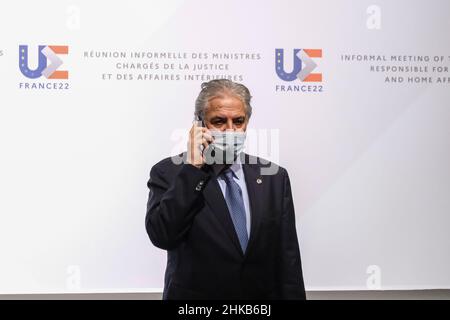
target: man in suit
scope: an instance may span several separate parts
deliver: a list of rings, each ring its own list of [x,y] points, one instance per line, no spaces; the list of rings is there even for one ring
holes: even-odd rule
[[[202,121],[203,126],[193,125],[189,133],[188,151],[180,157],[166,158],[152,167],[148,184],[149,194],[145,224],[151,243],[168,252],[163,299],[306,299],[305,293],[300,254],[296,230],[294,208],[289,177],[285,169],[256,157],[240,152],[251,113],[250,94],[246,86],[224,79],[202,83],[202,89],[196,101],[195,116]]]

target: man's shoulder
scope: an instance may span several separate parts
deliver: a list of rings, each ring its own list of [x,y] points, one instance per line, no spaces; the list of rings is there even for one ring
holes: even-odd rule
[[[167,171],[167,170],[171,171],[181,167],[182,164],[185,163],[186,157],[186,153],[182,153],[180,154],[164,158],[155,164],[153,165],[152,169],[154,170],[163,171]]]
[[[278,177],[283,176],[288,173],[285,168],[276,163],[264,158],[248,154],[244,154],[241,158],[241,163],[246,166],[255,170],[259,175],[266,176],[271,176],[275,178]]]

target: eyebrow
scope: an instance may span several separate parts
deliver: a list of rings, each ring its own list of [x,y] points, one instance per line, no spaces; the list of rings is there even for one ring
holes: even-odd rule
[[[212,120],[221,119],[221,120],[226,119],[228,118],[225,116],[221,116],[217,115],[219,116],[214,116],[210,119]],[[245,116],[236,116],[238,117],[234,117],[233,120],[240,119],[244,119],[245,121]]]

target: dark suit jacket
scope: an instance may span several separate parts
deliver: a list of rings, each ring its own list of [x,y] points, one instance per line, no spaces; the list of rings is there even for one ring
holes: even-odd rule
[[[250,236],[246,254],[242,252],[225,200],[212,168],[206,164],[201,170],[189,164],[174,164],[171,158],[166,158],[152,167],[148,184],[150,190],[145,223],[147,232],[152,243],[159,248],[167,250],[168,255],[163,299],[306,299],[305,294],[300,255],[295,224],[294,208],[289,178],[286,170],[279,166],[276,175],[261,175],[260,169],[273,164],[262,165],[259,158],[245,155],[246,162],[242,165],[249,195],[251,218]],[[248,164],[250,159],[259,163]]]

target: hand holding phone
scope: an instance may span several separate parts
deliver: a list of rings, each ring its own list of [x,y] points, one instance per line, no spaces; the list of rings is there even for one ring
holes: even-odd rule
[[[212,136],[209,130],[205,126],[204,122],[200,118],[196,118],[193,122],[193,125],[190,130],[189,135],[187,155],[187,162],[199,168],[201,168],[205,163],[205,158],[203,152],[213,140]]]

